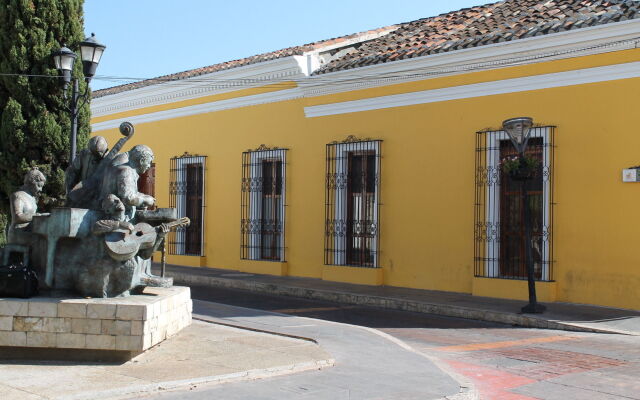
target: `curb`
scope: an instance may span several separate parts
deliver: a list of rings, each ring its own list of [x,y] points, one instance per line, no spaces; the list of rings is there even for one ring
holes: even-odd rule
[[[170,271],[176,283],[186,285],[216,287],[243,290],[258,293],[328,301],[340,303],[367,306],[388,309],[415,312],[514,325],[529,328],[552,329],[579,332],[618,334],[630,335],[632,333],[624,331],[594,328],[578,324],[555,321],[528,315],[477,309],[451,305],[428,303],[411,300],[350,293],[263,283],[252,281],[237,280],[212,276],[194,275],[177,271]]]
[[[278,336],[301,340],[311,342],[318,345],[318,342],[313,338],[296,335],[273,331],[268,330],[249,327],[239,324],[226,322],[226,321],[219,318],[211,317],[206,318],[193,316],[192,319],[204,322],[240,329],[246,330],[259,333],[263,333]]]
[[[63,396],[59,400],[81,400],[91,398],[101,398],[107,400],[128,399],[132,395],[143,393],[158,393],[190,387],[194,388],[200,385],[214,385],[218,384],[261,379],[285,375],[312,370],[317,370],[332,366],[336,360],[331,359],[298,363],[261,369],[256,369],[226,374],[189,379],[156,383],[103,391],[89,392],[71,396]]]

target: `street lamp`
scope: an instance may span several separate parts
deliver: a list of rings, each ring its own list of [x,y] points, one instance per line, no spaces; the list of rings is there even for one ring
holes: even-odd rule
[[[54,62],[56,67],[60,73],[64,92],[65,100],[67,97],[67,90],[69,85],[73,80],[73,89],[70,104],[66,109],[70,112],[71,120],[71,134],[70,164],[75,159],[76,153],[77,122],[78,110],[88,101],[88,84],[94,75],[102,55],[106,47],[97,41],[93,32],[91,36],[80,43],[80,51],[83,64],[83,71],[87,85],[86,89],[84,94],[79,94],[79,88],[78,79],[72,77],[72,72],[74,63],[77,57],[75,53],[65,46],[53,54]]]
[[[521,186],[521,200],[523,205],[525,229],[525,257],[527,272],[529,299],[529,303],[520,310],[524,313],[543,313],[546,307],[537,303],[532,250],[532,244],[531,212],[527,187],[527,182],[531,180],[532,176],[531,166],[525,161],[525,153],[533,123],[532,118],[526,117],[519,117],[506,120],[503,123],[503,128],[509,136],[514,147],[518,153],[519,166],[513,178],[520,180]]]

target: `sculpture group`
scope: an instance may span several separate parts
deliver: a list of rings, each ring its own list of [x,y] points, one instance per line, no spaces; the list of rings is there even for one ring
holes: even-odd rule
[[[125,122],[119,127],[123,137],[109,151],[106,139],[100,136],[92,136],[86,149],[81,151],[67,169],[65,179],[67,207],[51,209],[51,213],[38,213],[37,199],[46,181],[45,177],[37,168],[26,172],[23,186],[11,195],[11,223],[8,230],[8,243],[2,251],[1,263],[20,262],[30,265],[39,275],[41,288],[53,291],[73,291],[85,297],[108,297],[125,296],[140,291],[147,286],[166,287],[172,285],[173,280],[151,275],[151,256],[162,244],[171,227],[189,224],[187,219],[177,220],[176,209],[147,210],[157,202],[153,197],[138,191],[138,178],[150,168],[154,155],[147,145],[137,145],[127,152],[118,153],[133,135],[133,126]]]

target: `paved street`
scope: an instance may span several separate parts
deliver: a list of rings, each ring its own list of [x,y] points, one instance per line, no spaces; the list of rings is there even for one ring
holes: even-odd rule
[[[153,393],[148,396],[155,399],[253,399],[268,400],[301,398],[318,400],[327,399],[345,400],[394,399],[409,399],[413,400],[438,399],[458,395],[461,389],[459,383],[430,360],[422,355],[397,343],[390,337],[376,330],[321,320],[311,319],[216,303],[194,300],[194,318],[243,326],[253,329],[282,333],[315,339],[324,351],[328,352],[335,360],[334,366],[320,370],[297,373],[280,377],[218,385],[194,385],[190,391],[180,390],[158,395]]]
[[[640,338],[630,336],[516,328],[508,326],[468,320],[354,306],[343,306],[332,303],[242,292],[235,290],[192,287],[192,295],[194,299],[274,312],[296,316],[352,324],[379,330],[400,340],[414,349],[473,382],[476,391],[482,399],[520,400],[533,399],[640,399]],[[160,398],[184,398],[203,399],[213,395],[234,398],[250,395],[254,398],[273,398],[264,390],[279,391],[281,398],[350,398],[347,377],[330,393],[331,384],[339,381],[324,380],[322,385],[316,384],[322,377],[331,374],[329,370],[314,372],[247,383],[231,384],[193,390],[189,393],[167,393]],[[412,365],[399,366],[381,356],[378,362],[394,364],[386,376],[368,376],[371,385],[379,385],[384,382],[400,382],[407,377],[406,388],[416,384]],[[196,312],[206,313],[206,305],[214,303],[196,302]],[[307,319],[295,319],[313,325],[319,322]],[[425,386],[438,384],[429,381],[420,383]],[[229,321],[242,322],[229,314]],[[389,341],[389,349],[400,350]],[[395,398],[388,393],[378,398]],[[355,385],[355,379],[358,371],[352,371]],[[398,398],[414,398],[398,394]],[[280,329],[286,329],[286,324],[281,324]],[[284,391],[277,388],[289,388]],[[371,398],[376,398],[371,391]]]

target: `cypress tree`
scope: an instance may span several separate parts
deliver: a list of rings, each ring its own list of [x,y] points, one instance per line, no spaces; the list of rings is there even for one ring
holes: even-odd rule
[[[22,185],[24,173],[32,167],[38,167],[48,179],[40,199],[39,210],[45,211],[51,207],[62,203],[64,194],[64,170],[69,162],[71,118],[64,107],[70,103],[64,99],[57,71],[51,54],[65,44],[78,53],[78,43],[84,39],[82,0],[4,0],[0,12],[0,246],[4,240],[5,225],[9,222],[9,195]],[[78,148],[83,148],[88,138],[90,113],[88,103],[80,111],[78,119]],[[74,67],[74,76],[82,78],[82,67],[79,56]],[[86,88],[83,78],[80,84],[81,93]]]

